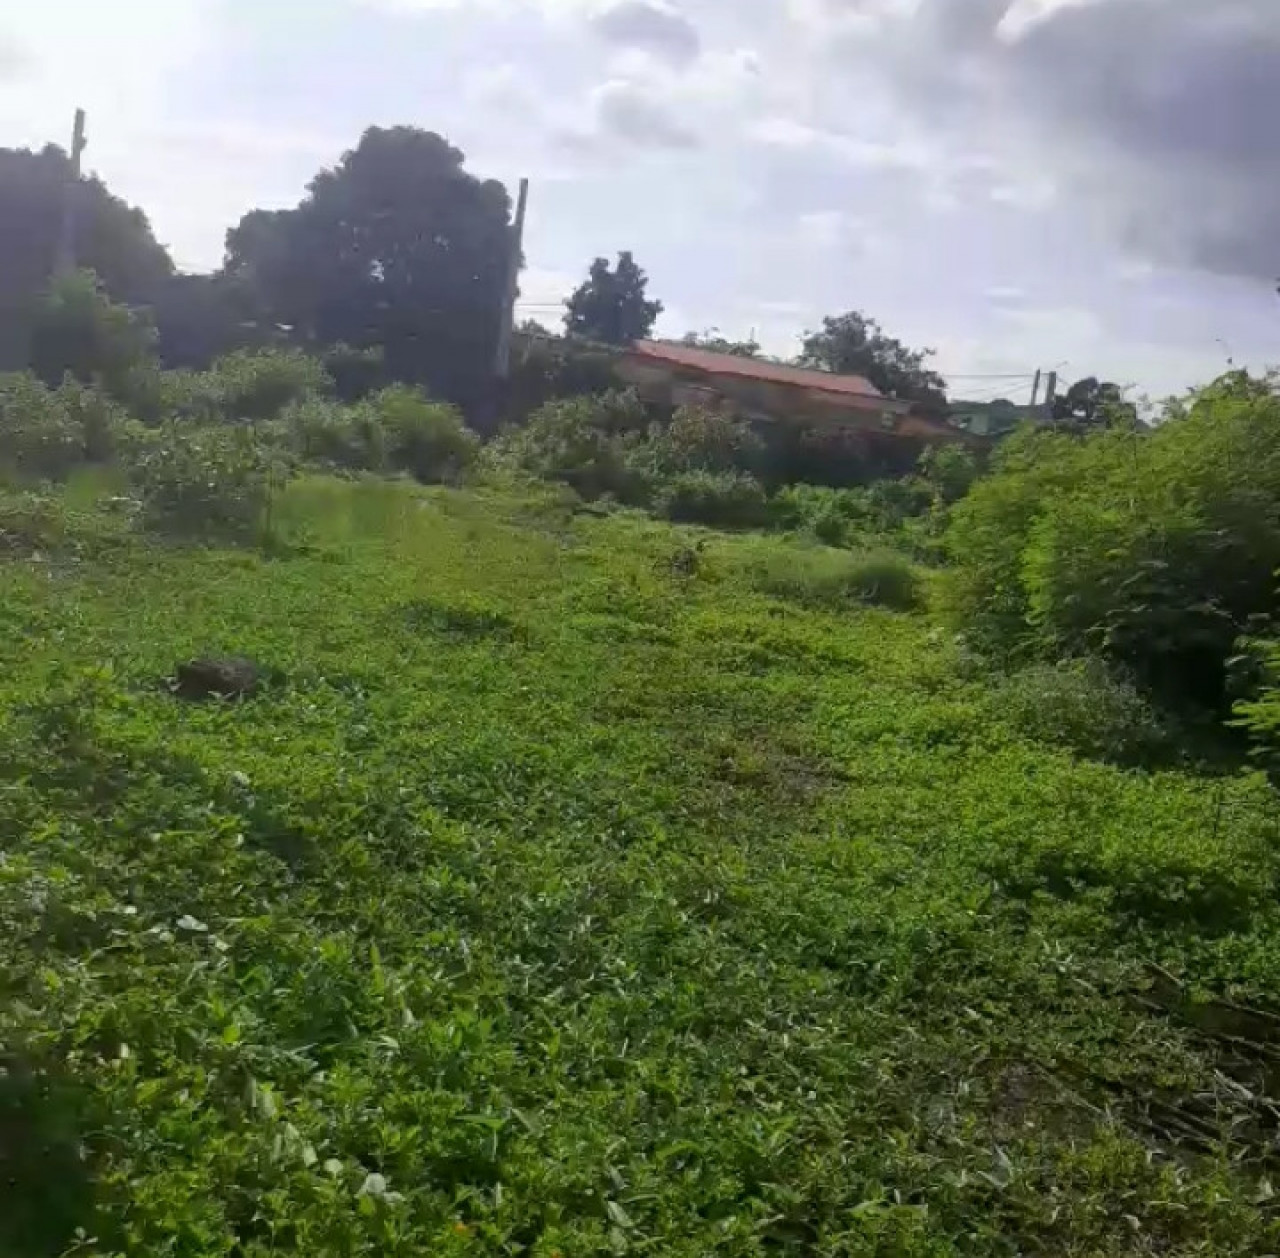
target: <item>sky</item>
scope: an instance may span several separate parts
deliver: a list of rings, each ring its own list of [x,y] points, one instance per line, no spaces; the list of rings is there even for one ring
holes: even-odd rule
[[[440,132],[466,153],[469,170],[508,182],[533,181],[520,312],[550,325],[594,256],[632,250],[665,307],[659,334],[714,329],[789,356],[823,316],[859,308],[911,345],[933,347],[955,397],[1026,399],[1035,369],[1115,379],[1138,395],[1165,396],[1237,366],[1280,362],[1280,0],[272,0],[43,0],[0,12],[0,146],[65,143],[75,106],[89,110],[87,166],[147,215],[183,269],[216,268],[227,229],[252,208],[296,205],[315,171],[335,163],[367,126],[409,123]]]

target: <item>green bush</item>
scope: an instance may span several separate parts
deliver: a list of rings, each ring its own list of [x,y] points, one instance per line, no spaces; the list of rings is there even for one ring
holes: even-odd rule
[[[239,350],[216,361],[204,382],[225,418],[229,420],[264,420],[278,417],[289,404],[314,395],[326,394],[332,391],[333,381],[321,362],[299,349]]]
[[[845,546],[859,532],[877,529],[880,520],[864,489],[837,489],[819,485],[797,484],[784,487],[775,494],[770,504],[771,518],[776,526],[784,529],[808,532],[825,544],[832,546]]]
[[[324,398],[310,398],[293,404],[285,410],[283,420],[287,427],[291,446],[306,461],[346,470],[377,471],[387,467],[387,440],[383,426],[374,410],[367,405],[347,406]]]
[[[460,411],[450,404],[432,401],[418,390],[404,385],[382,390],[368,401],[370,419],[360,420],[358,424],[376,423],[383,430],[388,460],[395,468],[408,472],[424,483],[452,482],[458,479],[476,463],[480,449],[479,439],[466,425]]]
[[[86,463],[105,462],[115,457],[137,426],[117,403],[99,389],[87,387],[68,376],[60,386],[51,390],[29,373],[0,376],[0,465],[21,479],[64,480],[76,467]]]
[[[677,474],[659,488],[655,503],[658,513],[671,521],[734,529],[762,527],[768,523],[768,503],[764,489],[754,477],[738,472],[717,472],[697,470]]]
[[[212,536],[246,537],[263,528],[278,468],[271,453],[249,428],[225,426],[197,429],[172,424],[142,450],[129,472],[141,499],[144,523],[158,531],[189,537]]]
[[[665,475],[699,471],[718,472],[748,471],[754,467],[764,448],[762,441],[743,421],[719,411],[698,407],[684,407],[677,410],[669,424],[651,430],[649,448],[656,470]]]
[[[148,321],[128,307],[112,302],[91,271],[79,271],[55,280],[35,311],[30,338],[30,368],[49,388],[56,388],[67,375],[82,383],[96,385],[127,405],[131,400],[137,376],[155,365],[156,332]]]
[[[1220,711],[1225,703],[1226,664],[1251,618],[1276,612],[1273,572],[1280,566],[1280,401],[1269,383],[1234,374],[1170,411],[1165,423],[1148,433],[1109,429],[1085,437],[1034,431],[1013,436],[997,457],[995,469],[955,508],[946,544],[956,566],[947,594],[952,615],[980,641],[1002,652],[1054,657],[1098,654],[1123,666],[1164,702]]]
[[[861,604],[882,606],[895,610],[909,611],[919,605],[920,591],[918,579],[909,561],[899,554],[887,551],[858,554],[822,547],[786,547],[770,551],[752,565],[752,583],[758,590],[808,606],[835,609]]]
[[[85,459],[84,431],[70,413],[64,398],[27,372],[0,376],[0,464],[7,471],[21,478],[40,479],[63,479]]]
[[[649,417],[639,399],[631,391],[612,391],[603,394],[552,401],[537,409],[524,427],[507,429],[491,448],[490,457],[495,466],[568,485],[589,501],[611,495],[624,502],[643,503],[649,499],[649,478],[636,458]]]
[[[1260,666],[1260,684],[1254,697],[1236,704],[1237,725],[1248,733],[1257,757],[1273,775],[1280,775],[1280,641],[1270,640],[1254,644],[1253,652]]]
[[[1133,684],[1116,677],[1102,660],[1091,659],[1034,664],[1013,673],[995,687],[989,705],[991,719],[1036,742],[1063,747],[1083,756],[1125,764],[1146,764],[1167,754],[1172,746],[1168,730]]]

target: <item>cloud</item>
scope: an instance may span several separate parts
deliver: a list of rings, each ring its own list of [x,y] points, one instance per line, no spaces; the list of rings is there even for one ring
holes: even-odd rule
[[[593,90],[591,98],[593,118],[597,132],[603,137],[616,139],[638,147],[669,149],[686,149],[698,146],[699,138],[681,119],[663,96],[644,83],[625,79],[615,79],[602,84]]]
[[[1280,127],[1280,6],[1273,0],[919,0],[910,11],[880,12],[874,39],[844,42],[840,53],[866,67],[878,66],[907,98],[941,129],[998,136],[1011,154],[1021,152],[1040,174],[1025,209],[1050,202],[1055,184],[1086,214],[1098,210],[1112,230],[1145,256],[1223,273],[1273,278],[1280,270]],[[852,0],[820,0],[827,10],[866,8]]]
[[[697,29],[691,21],[664,0],[618,0],[592,17],[591,26],[597,35],[608,42],[625,47],[646,50],[676,65],[688,64],[697,58],[701,50],[701,38]]]
[[[14,81],[23,77],[32,67],[32,59],[22,44],[13,37],[0,33],[0,84]]]

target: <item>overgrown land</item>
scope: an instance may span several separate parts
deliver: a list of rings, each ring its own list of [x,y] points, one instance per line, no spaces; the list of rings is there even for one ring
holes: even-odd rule
[[[419,327],[383,298],[422,291],[348,262],[345,246],[329,260],[403,336],[398,344],[343,346],[284,310],[256,323],[253,342],[173,369],[142,318],[87,275],[66,275],[25,311],[0,404],[0,1258],[488,1255],[1193,1256],[1279,1254],[1280,1016],[1280,384],[1234,372],[1143,423],[1114,387],[1086,380],[1046,422],[985,445],[958,441],[929,450],[781,423],[761,432],[718,410],[655,408],[601,380],[599,354],[570,339],[520,360],[498,431],[441,374],[466,326],[429,300]],[[821,365],[857,371],[868,357],[917,384],[916,404],[946,412],[923,359],[851,314],[812,338]],[[272,233],[313,241],[318,213],[351,208],[322,176],[306,215],[247,219],[238,240],[280,263]],[[638,269],[626,254],[624,300],[607,265],[570,304],[571,323],[631,307],[653,322]],[[297,265],[284,286],[331,314],[356,312]],[[394,132],[364,142],[447,158],[433,138]],[[386,268],[422,259],[397,245]]]
[[[264,429],[110,432],[129,454],[5,496],[0,608],[0,923],[6,960],[0,1014],[4,1252],[19,1254],[752,1254],[1263,1254],[1280,1245],[1273,1195],[1280,940],[1276,797],[1265,776],[1222,739],[1208,760],[1112,663],[1043,664],[990,646],[1021,587],[999,576],[997,533],[1030,570],[1081,548],[1047,542],[1045,475],[1090,499],[1057,522],[1109,523],[1113,563],[1130,533],[1148,543],[1169,499],[1185,515],[1263,488],[1237,457],[1277,408],[1266,385],[1230,380],[1153,434],[1026,435],[943,521],[974,562],[921,563],[935,508],[869,558],[851,519],[867,491],[791,491],[783,531],[712,532],[605,506],[584,514],[577,494],[493,471],[470,489],[304,474],[274,479],[216,459],[187,477],[181,452],[235,440],[261,455]],[[243,653],[265,668],[263,689],[241,702],[186,703],[165,685],[177,662],[211,652]],[[1111,451],[1173,469],[1149,502],[1107,503]],[[20,407],[48,430],[85,416],[27,385]],[[617,402],[552,404],[520,441],[589,406],[611,434]],[[269,493],[268,533],[236,531],[237,510]],[[1204,461],[1191,469],[1170,443],[1195,439]],[[818,502],[817,525],[796,525],[797,502]],[[1139,609],[1181,607],[1145,588]],[[1203,581],[1231,566],[1215,551]],[[1225,488],[1213,468],[1240,464]]]

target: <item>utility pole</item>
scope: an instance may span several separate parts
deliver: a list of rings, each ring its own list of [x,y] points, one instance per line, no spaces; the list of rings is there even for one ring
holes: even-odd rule
[[[511,349],[514,330],[515,312],[520,268],[523,254],[523,241],[529,190],[529,179],[521,178],[516,212],[510,238],[506,289],[495,359],[495,375],[499,389],[509,376]]]
[[[1040,369],[1037,369],[1034,379],[1030,405],[1033,410],[1038,402],[1040,387],[1042,379],[1042,373]]]
[[[1057,371],[1050,371],[1048,378],[1045,402],[1046,409],[1052,416],[1052,408],[1057,396],[1058,375]]]
[[[86,114],[82,108],[78,108],[75,113],[73,135],[70,153],[70,170],[63,194],[62,217],[55,264],[55,276],[63,276],[75,270],[77,261],[77,213],[80,191],[82,155],[87,143],[85,135]]]

